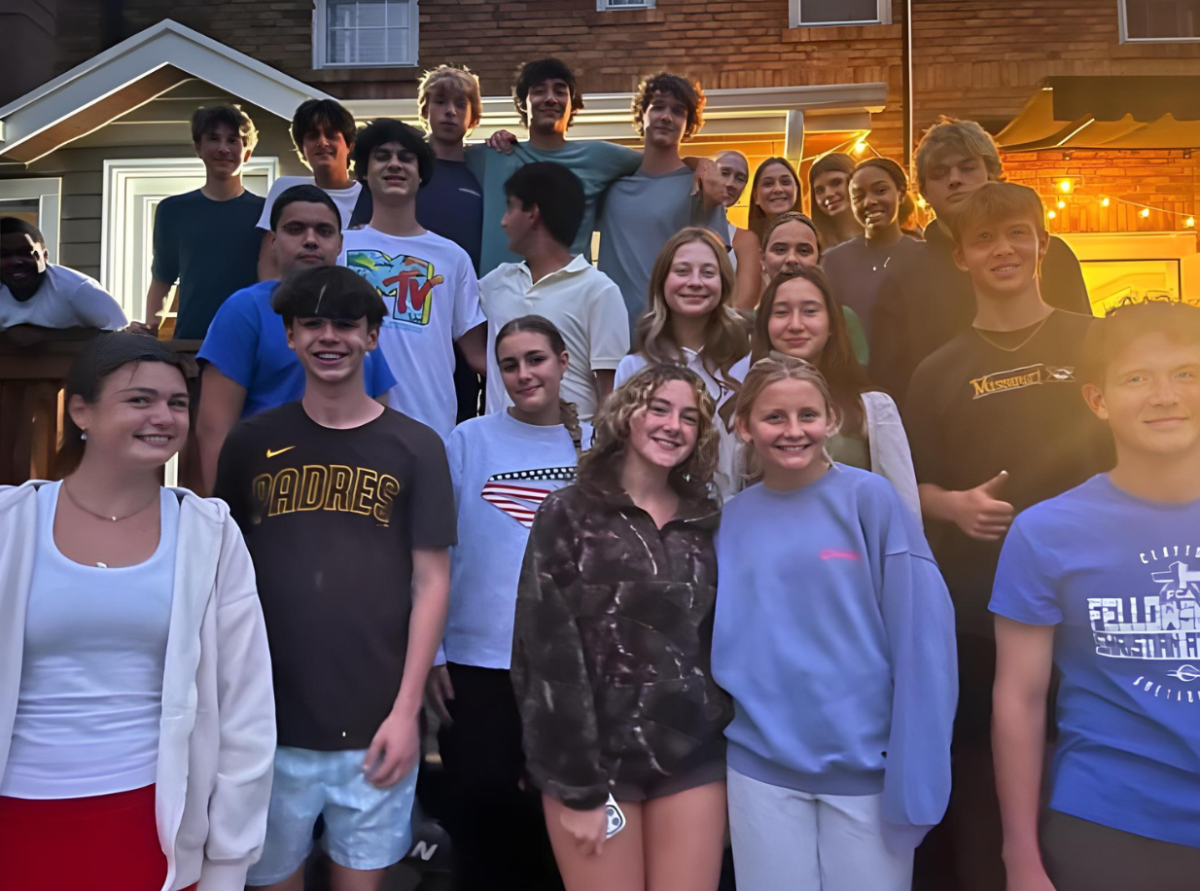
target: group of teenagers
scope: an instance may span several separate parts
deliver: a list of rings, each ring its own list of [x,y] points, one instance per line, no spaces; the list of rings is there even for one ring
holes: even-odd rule
[[[678,147],[702,125],[703,93],[689,79],[660,73],[639,88],[632,111],[645,151],[564,138],[582,99],[570,68],[552,58],[523,65],[513,95],[530,140],[502,132],[466,151],[462,140],[481,116],[477,81],[461,68],[427,74],[418,100],[427,133],[384,118],[359,131],[335,102],[304,103],[292,129],[313,180],[279,183],[249,213],[266,234],[241,247],[256,280],[214,305],[198,335],[187,304],[205,313],[169,234],[236,196],[191,193],[192,210],[159,209],[152,307],[180,280],[179,337],[204,337],[199,367],[139,328],[90,340],[67,381],[57,480],[0,489],[0,883],[5,889],[302,889],[314,844],[328,854],[334,891],[375,891],[409,848],[425,708],[435,714],[457,883],[462,889],[716,891],[728,842],[741,891],[900,891],[915,887],[1041,891],[1190,890],[1200,869],[1200,667],[1200,545],[1185,531],[1200,520],[1200,310],[1183,302],[1135,302],[1093,319],[1077,260],[1046,228],[1038,194],[1004,181],[996,145],[976,123],[942,119],[916,150],[917,187],[938,216],[919,238],[902,227],[910,184],[895,162],[830,155],[812,165],[812,216],[800,212],[800,181],[789,162],[683,158]],[[212,183],[231,179],[252,150],[240,110],[201,111],[195,141]],[[9,225],[5,284],[18,299],[47,268],[35,233]],[[193,428],[204,495],[159,483]],[[723,217],[750,187],[748,231]]]

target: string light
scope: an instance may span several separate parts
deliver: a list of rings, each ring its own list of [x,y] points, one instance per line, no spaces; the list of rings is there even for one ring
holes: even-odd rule
[[[1065,209],[1066,207],[1066,202],[1061,200],[1057,202],[1057,207],[1060,209]]]
[[[1140,215],[1143,218],[1148,218],[1150,215],[1150,207],[1146,207],[1141,210]]]
[[[1072,191],[1073,187],[1073,182],[1069,179],[1065,179],[1060,182],[1059,187],[1062,192],[1068,194]]]
[[[1108,197],[1104,197],[1101,201],[1101,206],[1106,208],[1110,206],[1112,200]]]
[[[1048,212],[1048,218],[1052,220],[1057,218],[1057,215],[1056,211],[1052,210]]]
[[[1196,222],[1194,217],[1188,217],[1184,223],[1185,228],[1195,228]]]

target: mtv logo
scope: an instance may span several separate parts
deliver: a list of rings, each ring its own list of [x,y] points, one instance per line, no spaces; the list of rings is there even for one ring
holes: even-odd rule
[[[390,306],[390,319],[422,326],[429,324],[433,304],[431,291],[443,281],[443,277],[436,274],[432,264],[417,257],[402,255],[391,257],[382,251],[371,249],[359,249],[347,251],[347,267],[356,272],[371,284]]]

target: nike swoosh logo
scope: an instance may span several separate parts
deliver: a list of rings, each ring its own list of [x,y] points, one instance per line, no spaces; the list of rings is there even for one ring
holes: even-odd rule
[[[296,447],[294,446],[291,446],[276,450],[267,449],[266,456],[269,459],[289,451]]]

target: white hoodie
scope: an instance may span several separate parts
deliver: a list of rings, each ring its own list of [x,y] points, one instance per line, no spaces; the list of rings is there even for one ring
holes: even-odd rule
[[[276,740],[271,664],[251,558],[224,501],[201,498],[186,489],[172,489],[180,499],[179,540],[165,665],[156,782],[156,817],[159,839],[169,865],[162,891],[182,888],[199,881],[199,891],[242,891],[248,867],[262,854]],[[0,487],[0,777],[6,766],[20,686],[25,622],[38,531],[36,489],[43,483],[33,480],[18,487]]]

